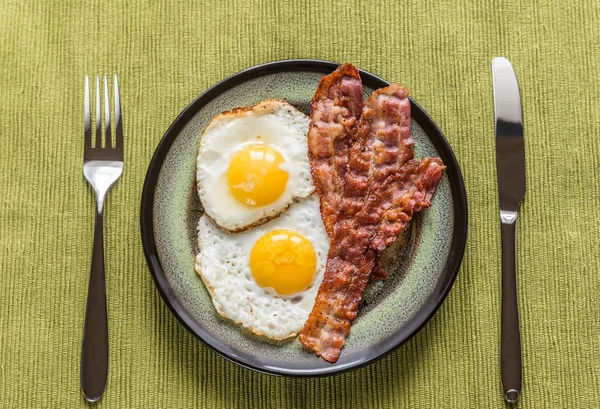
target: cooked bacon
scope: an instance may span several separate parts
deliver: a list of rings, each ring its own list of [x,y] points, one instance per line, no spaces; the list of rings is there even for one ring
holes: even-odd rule
[[[386,232],[399,231],[408,225],[414,213],[429,206],[431,197],[441,177],[444,167],[439,158],[431,158],[421,161],[411,160],[402,166],[400,170],[375,187],[365,206],[354,218],[338,220],[331,243],[324,278],[317,295],[315,304],[299,337],[300,342],[329,362],[337,361],[358,310],[370,274],[376,264],[376,252],[373,247],[374,241],[378,236],[380,221],[386,216]],[[393,242],[392,236],[384,235],[381,240],[384,244]],[[382,246],[376,246],[377,251]]]
[[[329,75],[323,77],[311,102],[311,126],[308,134],[309,156],[313,178],[321,204],[321,215],[328,233],[331,238],[342,198],[350,196],[344,191],[345,175],[349,160],[348,156],[350,143],[358,139],[350,137],[357,131],[357,121],[363,107],[362,100],[362,85],[358,71],[353,65],[346,63]],[[395,172],[403,163],[412,158],[411,147],[413,143],[411,136],[410,103],[407,90],[399,85],[393,84],[385,88],[375,91],[367,101],[360,124],[362,133],[375,136],[369,160],[373,162],[373,173],[365,176],[376,183],[382,181],[389,175]],[[378,260],[374,272],[374,278],[381,279],[387,278],[387,273]],[[351,180],[349,189],[363,201],[367,193],[353,190],[355,180]],[[346,211],[353,213],[357,212],[357,207],[348,207]],[[354,149],[364,148],[360,146]]]
[[[367,283],[374,270],[377,277],[385,277],[387,273],[378,260],[378,254],[393,242],[402,229],[409,223],[414,213],[430,205],[430,199],[437,186],[444,167],[439,158],[413,161],[411,130],[410,103],[407,89],[395,84],[376,91],[365,101],[362,114],[357,124],[356,100],[361,94],[357,88],[358,72],[351,66],[345,64],[332,74],[322,79],[311,105],[312,124],[309,133],[309,156],[316,186],[321,199],[321,212],[327,231],[332,238],[324,277],[313,308],[299,338],[304,345],[330,362],[336,362],[355,318]],[[341,93],[342,84],[347,77],[354,78],[352,92]],[[340,109],[344,100],[347,109]],[[342,99],[340,94],[351,99]]]
[[[373,280],[386,280],[389,274],[388,272],[384,267],[380,259],[377,259],[373,270],[371,273],[370,279]]]
[[[370,177],[371,183],[381,181],[396,171],[408,160],[412,158],[412,149],[413,141],[411,135],[411,126],[410,103],[408,99],[408,90],[396,84],[393,84],[385,88],[375,91],[365,105],[361,123],[363,127],[362,132],[366,134],[370,133],[378,137],[373,147],[374,153],[371,159],[374,172]],[[370,279],[382,280],[387,278],[388,274],[377,257]]]
[[[321,205],[321,215],[327,232],[332,238],[334,225],[337,218],[339,205],[342,196],[343,188],[342,183],[348,159],[348,146],[351,140],[350,136],[354,134],[363,105],[362,94],[362,84],[358,70],[353,65],[346,63],[340,67],[331,74],[324,77],[320,81],[315,95],[311,102],[311,124],[308,134],[309,156],[312,175]]]
[[[410,183],[415,183],[414,196],[406,196],[402,194],[403,189],[409,188],[404,180],[398,178],[394,175],[386,180],[381,200],[388,202],[389,205],[381,218],[377,233],[371,244],[371,248],[380,252],[384,250],[392,244],[410,220],[412,214],[430,206],[432,197],[435,192],[440,178],[445,167],[440,158],[426,158],[419,162],[419,168],[415,173],[423,175]],[[412,213],[407,213],[406,209],[412,209]],[[388,205],[382,204],[382,208]]]
[[[408,98],[408,90],[396,84],[391,84],[390,86],[377,90],[367,99],[359,125],[359,138],[371,138],[373,142],[371,180],[375,187],[389,176],[397,172],[401,166],[413,157],[412,146],[414,142],[411,136],[411,119],[410,102]]]
[[[413,141],[411,136],[410,117],[410,103],[407,97],[409,92],[399,85],[394,84],[375,91],[365,102],[362,115],[358,124],[354,142],[349,150],[347,170],[344,176],[342,197],[339,210],[338,219],[353,218],[362,208],[372,189],[379,185],[389,176],[397,172],[401,166],[413,157],[412,149]]]

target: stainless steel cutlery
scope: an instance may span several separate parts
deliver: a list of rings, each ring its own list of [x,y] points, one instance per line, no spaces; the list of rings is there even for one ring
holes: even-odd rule
[[[87,401],[94,402],[101,398],[106,386],[108,371],[108,332],[103,240],[103,212],[105,200],[108,190],[121,176],[123,169],[123,135],[119,86],[117,73],[114,77],[114,113],[115,131],[113,140],[108,79],[104,74],[104,146],[102,142],[101,95],[100,76],[95,76],[95,137],[92,141],[90,94],[89,76],[85,77],[84,100],[84,153],[83,174],[94,190],[96,199],[95,229],[82,346],[80,380],[82,393]]]
[[[496,158],[501,228],[502,276],[501,333],[501,376],[504,399],[510,403],[515,403],[521,395],[522,379],[522,364],[519,319],[517,297],[517,267],[516,248],[517,222],[520,205],[526,191],[525,178],[525,159],[522,114],[519,89],[516,76],[509,61],[501,57],[497,57],[492,60],[492,71],[495,114]]]

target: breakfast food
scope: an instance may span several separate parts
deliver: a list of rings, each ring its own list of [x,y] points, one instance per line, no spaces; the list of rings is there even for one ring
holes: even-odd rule
[[[321,204],[321,215],[328,234],[332,238],[334,226],[338,216],[346,169],[348,164],[349,146],[355,133],[363,107],[362,86],[358,70],[350,64],[345,64],[332,74],[323,77],[311,102],[311,120],[310,127],[307,137],[310,148],[308,152],[313,179]]]
[[[344,64],[332,74],[323,77],[311,102],[311,123],[308,135],[309,155],[311,170],[316,189],[321,201],[321,213],[329,236],[333,237],[333,228],[338,215],[345,182],[345,175],[348,164],[349,147],[357,131],[359,120],[363,110],[362,84],[358,70],[351,64]],[[407,97],[408,93],[404,88],[395,85],[390,91],[400,94],[394,99],[387,98],[387,106],[394,110],[389,116],[389,128],[400,127],[403,139],[410,141],[410,104]],[[399,162],[389,148],[394,149],[396,140],[401,135],[392,128],[391,140],[387,141],[388,158],[381,158],[383,165],[387,165],[386,170],[381,176],[391,173],[396,169]],[[387,273],[377,258],[370,278],[383,279],[387,278]]]
[[[279,340],[297,335],[304,346],[329,362],[337,361],[355,318],[368,281],[374,278],[384,279],[387,275],[379,260],[380,253],[392,244],[418,211],[428,207],[445,168],[440,158],[413,159],[410,102],[407,89],[395,83],[377,90],[363,102],[360,72],[348,62],[321,79],[311,103],[310,119],[283,100],[268,100],[248,108],[239,108],[216,116],[203,132],[197,160],[197,188],[205,213],[198,222],[198,252],[194,267],[210,293],[217,312],[256,334]]]
[[[285,209],[296,199],[309,196],[314,190],[307,153],[306,135],[309,123],[308,117],[286,102],[278,100],[268,100],[247,108],[239,108],[216,116],[205,129],[201,139],[197,161],[196,183],[201,202],[206,213],[220,226],[230,231],[241,231],[268,221]]]
[[[337,361],[356,315],[369,277],[376,265],[377,252],[382,251],[394,241],[399,233],[410,221],[414,213],[428,206],[444,169],[442,161],[438,158],[428,158],[421,161],[414,160],[411,148],[413,143],[410,133],[410,104],[407,98],[408,92],[403,87],[394,84],[374,92],[365,102],[361,116],[348,143],[343,143],[345,152],[332,152],[329,168],[312,159],[314,179],[326,179],[319,171],[327,172],[330,178],[337,178],[333,185],[337,187],[336,200],[339,205],[337,216],[329,218],[328,223],[335,219],[324,279],[317,294],[316,302],[299,337],[303,345],[330,362]],[[327,158],[323,153],[336,146],[335,136],[341,135],[348,141],[347,135],[338,132],[340,124],[348,123],[348,100],[339,97],[349,82],[359,79],[358,72],[349,64],[345,64],[332,74],[322,79],[311,105],[311,124],[309,140],[309,157]],[[332,200],[329,194],[321,199],[323,208],[323,200]],[[323,101],[323,95],[332,102]],[[336,158],[345,158],[337,162]]]
[[[198,241],[199,253],[196,258],[195,268],[212,296],[213,303],[219,314],[247,328],[253,333],[278,340],[295,336],[303,326],[314,303],[317,290],[322,280],[329,246],[329,240],[319,215],[319,202],[315,194],[294,203],[277,218],[267,223],[240,233],[232,233],[219,227],[206,214],[201,217],[198,227]]]

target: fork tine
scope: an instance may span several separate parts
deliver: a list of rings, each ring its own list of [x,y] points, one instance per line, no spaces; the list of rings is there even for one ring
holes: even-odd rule
[[[100,91],[100,76],[96,74],[96,124],[95,122],[96,128],[96,137],[95,148],[102,148],[101,139],[101,104],[100,100],[101,96]]]
[[[91,148],[91,120],[90,99],[90,95],[89,76],[85,75],[84,98],[84,156]]]
[[[118,76],[115,72],[114,77],[114,95],[115,117],[115,121],[116,127],[115,136],[116,138],[115,143],[115,147],[120,155],[122,160],[123,154],[123,133],[121,117],[121,110],[120,93],[118,80]]]
[[[106,73],[104,76],[104,97],[105,123],[106,131],[105,144],[105,148],[112,148],[111,135],[111,128],[110,107],[110,103],[108,87],[108,81]]]

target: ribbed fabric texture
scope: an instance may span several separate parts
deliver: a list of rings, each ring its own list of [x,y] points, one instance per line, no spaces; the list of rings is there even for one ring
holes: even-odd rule
[[[598,233],[600,216],[600,2],[587,0],[441,1],[226,1],[179,2],[142,0],[65,2],[2,0],[0,11],[0,408],[73,408],[85,406],[79,391],[79,360],[92,240],[94,197],[82,175],[83,131],[83,75],[118,72],[121,80],[125,144],[125,172],[106,200],[105,241],[110,342],[110,365],[107,391],[97,408],[280,408],[311,407],[334,408],[478,408],[503,407],[499,373],[500,252],[490,60],[499,54],[511,59],[520,83],[524,113],[528,189],[519,221],[518,272],[524,367],[522,408],[600,408],[600,237]],[[374,365],[337,377],[305,380],[278,378],[254,373],[222,359],[202,345],[180,325],[161,300],[147,269],[140,241],[139,203],[145,172],[155,148],[170,123],[191,100],[220,79],[255,64],[289,58],[314,58],[351,62],[386,79],[406,85],[446,134],[463,170],[469,199],[469,235],[463,266],[449,296],[433,319],[408,343]]]

